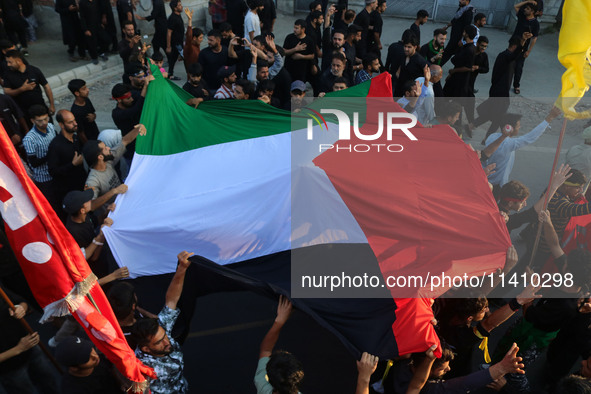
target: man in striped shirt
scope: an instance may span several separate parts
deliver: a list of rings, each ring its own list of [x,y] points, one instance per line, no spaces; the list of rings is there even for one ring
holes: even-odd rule
[[[52,178],[49,173],[47,159],[48,148],[51,142],[56,136],[56,132],[52,123],[49,122],[50,119],[47,107],[43,105],[37,104],[30,107],[29,111],[30,119],[33,124],[32,128],[23,139],[23,143],[27,156],[27,160],[32,170],[32,178],[39,189],[53,206],[60,206],[59,202],[55,202],[52,185]]]

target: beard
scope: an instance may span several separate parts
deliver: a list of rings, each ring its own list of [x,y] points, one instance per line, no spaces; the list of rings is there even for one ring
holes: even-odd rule
[[[105,162],[114,160],[114,156],[113,154],[109,154],[107,155],[103,155],[103,159]]]

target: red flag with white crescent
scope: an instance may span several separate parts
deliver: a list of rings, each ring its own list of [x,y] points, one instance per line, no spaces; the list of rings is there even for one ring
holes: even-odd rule
[[[89,337],[97,347],[117,368],[126,378],[134,382],[134,390],[140,390],[147,385],[145,376],[155,377],[154,371],[140,362],[128,345],[109,303],[76,242],[64,226],[43,195],[28,176],[19,157],[3,127],[0,125],[0,213],[4,221],[6,234],[35,298],[44,311],[42,323],[55,316],[61,316],[71,313],[85,330]]]

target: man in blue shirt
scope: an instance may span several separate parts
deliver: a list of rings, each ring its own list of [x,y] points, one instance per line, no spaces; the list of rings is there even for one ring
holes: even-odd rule
[[[557,107],[553,107],[543,122],[542,122],[531,131],[523,136],[517,137],[520,129],[520,123],[521,115],[515,114],[507,114],[505,120],[505,124],[510,125],[514,130],[508,135],[499,132],[491,134],[486,140],[485,146],[489,146],[499,138],[505,139],[501,143],[496,151],[489,157],[484,166],[496,163],[495,172],[489,178],[489,182],[497,188],[507,183],[514,164],[515,156],[515,151],[536,141],[542,135],[549,125],[552,120],[558,116],[561,112]]]

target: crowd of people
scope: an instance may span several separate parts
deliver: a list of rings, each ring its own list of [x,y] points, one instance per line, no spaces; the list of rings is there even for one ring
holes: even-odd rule
[[[133,158],[136,137],[147,132],[140,118],[148,87],[156,72],[173,81],[180,81],[174,70],[182,62],[188,77],[182,88],[193,96],[186,104],[196,107],[205,100],[259,100],[278,108],[297,111],[306,105],[305,96],[320,97],[367,81],[386,71],[392,76],[392,95],[403,109],[416,115],[423,127],[441,124],[450,125],[460,137],[471,138],[474,129],[491,121],[479,156],[509,233],[528,224],[521,234],[529,249],[520,259],[514,246],[508,250],[504,273],[524,272],[533,253],[532,267],[541,273],[549,257],[554,259],[554,272],[573,275],[573,284],[537,294],[539,288],[527,287],[510,300],[486,297],[490,290],[474,297],[437,299],[433,306],[435,327],[440,338],[442,357],[435,358],[436,345],[423,352],[383,361],[365,352],[358,362],[357,393],[466,393],[482,388],[510,393],[533,393],[525,373],[540,354],[547,352],[542,385],[548,393],[591,393],[591,304],[588,297],[591,280],[591,252],[578,248],[566,254],[560,242],[570,218],[591,214],[591,204],[582,199],[591,178],[591,126],[583,130],[584,143],[571,148],[544,195],[527,210],[528,186],[510,178],[517,150],[535,142],[561,112],[554,106],[540,124],[520,137],[521,115],[509,112],[511,87],[519,95],[524,65],[539,37],[543,2],[530,0],[514,4],[518,22],[505,50],[494,59],[489,98],[475,108],[475,81],[479,74],[490,72],[487,37],[483,34],[487,16],[476,11],[470,0],[461,0],[453,19],[426,39],[421,29],[429,19],[427,10],[419,10],[409,28],[382,53],[382,15],[388,6],[386,0],[365,0],[365,7],[358,13],[341,1],[335,5],[313,0],[307,18],[294,21],[293,32],[280,41],[273,33],[277,14],[273,0],[210,0],[209,8],[213,29],[207,32],[193,26],[193,11],[184,8],[180,0],[170,0],[171,15],[167,18],[163,0],[154,0],[150,15],[137,15],[132,0],[116,0],[121,37],[119,42],[111,4],[108,0],[56,0],[70,61],[107,59],[109,53],[119,54],[123,61],[122,81],[112,87],[112,120],[117,129],[99,130],[89,88],[84,80],[74,79],[67,84],[72,96],[71,108],[56,111],[52,91],[42,71],[27,62],[27,41],[35,41],[35,21],[26,1],[3,1],[0,32],[1,121],[31,177],[74,238],[104,288],[119,323],[138,359],[155,369],[159,379],[149,382],[152,393],[188,393],[182,346],[189,330],[184,320],[179,329],[179,300],[191,268],[188,251],[179,253],[177,269],[166,292],[163,309],[158,314],[142,309],[125,267],[117,268],[101,228],[114,222],[106,215],[115,208],[114,197],[127,191],[126,178]],[[94,347],[71,317],[63,318],[55,335],[49,341],[57,359],[66,369],[59,383],[37,346],[40,335],[26,333],[17,321],[37,307],[3,232],[0,232],[2,284],[16,308],[0,300],[1,335],[0,346],[0,392],[46,393],[124,393],[130,385]],[[298,393],[304,376],[304,367],[291,352],[274,350],[276,342],[293,309],[290,300],[281,296],[275,321],[261,342],[258,366],[253,365],[254,381],[258,393]],[[487,344],[491,332],[510,319],[515,322],[491,356]],[[138,32],[135,20],[153,21],[155,29],[150,46]],[[478,347],[484,362],[478,369],[471,357]],[[578,374],[570,375],[580,357],[583,361]],[[453,65],[445,77],[441,68],[450,60]],[[540,244],[534,243],[538,227],[543,231]]]

